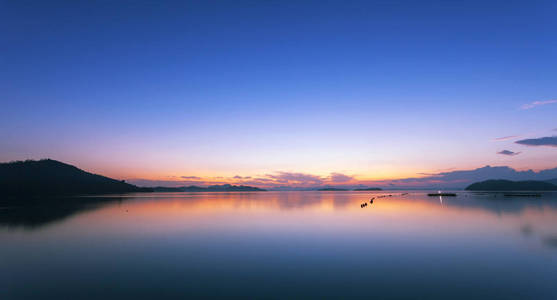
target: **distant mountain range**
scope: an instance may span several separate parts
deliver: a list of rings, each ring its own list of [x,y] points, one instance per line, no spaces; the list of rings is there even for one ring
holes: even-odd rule
[[[54,160],[48,159],[36,161],[32,160],[4,163],[0,163],[0,192],[2,195],[43,196],[66,195],[95,194],[105,194],[139,192],[152,192],[151,188],[142,188],[129,184],[125,182],[86,172],[71,165]]]
[[[267,191],[256,187],[240,185],[241,186],[226,184],[221,185],[213,185],[206,187],[193,186],[175,187],[155,187],[152,189],[156,192],[222,192],[245,191]]]
[[[465,190],[478,191],[557,191],[557,186],[549,182],[545,181],[521,181],[499,180],[489,180],[485,181],[479,182],[469,185]]]

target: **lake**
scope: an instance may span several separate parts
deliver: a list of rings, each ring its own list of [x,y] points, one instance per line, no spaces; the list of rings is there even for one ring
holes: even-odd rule
[[[557,193],[545,193],[539,198],[505,197],[501,194],[486,194],[458,191],[458,197],[427,197],[427,191],[394,191],[362,192],[303,192],[169,193],[150,193],[54,200],[51,205],[23,207],[4,205],[0,210],[0,299],[164,298],[391,298],[452,299],[557,299]]]

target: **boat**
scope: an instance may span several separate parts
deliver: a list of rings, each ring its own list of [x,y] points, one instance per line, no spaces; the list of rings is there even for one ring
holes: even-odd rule
[[[429,193],[426,195],[433,197],[445,196],[446,197],[455,197],[458,195],[455,193],[445,193],[440,192],[436,193]]]

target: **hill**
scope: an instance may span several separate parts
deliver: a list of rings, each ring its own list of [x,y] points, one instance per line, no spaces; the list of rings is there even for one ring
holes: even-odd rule
[[[86,172],[74,166],[50,159],[36,161],[32,160],[4,163],[0,163],[0,191],[3,195],[42,196],[72,195],[91,194],[104,194],[138,192],[149,192],[153,189],[145,188],[141,188],[121,181],[98,175]]]
[[[241,185],[239,186],[227,184],[221,185],[214,185],[206,187],[194,186],[174,187],[176,188],[168,187],[156,187],[152,189],[156,192],[220,192],[243,191],[266,191],[266,190],[255,187]]]
[[[340,188],[322,188],[318,189],[318,191],[348,191],[348,189]]]
[[[557,185],[552,184],[548,182],[540,181],[521,181],[499,180],[488,180],[485,181],[474,183],[468,186],[465,190],[478,191],[548,191],[557,190]]]
[[[353,190],[355,191],[380,191],[383,189],[379,188],[372,187],[370,188],[359,188]]]

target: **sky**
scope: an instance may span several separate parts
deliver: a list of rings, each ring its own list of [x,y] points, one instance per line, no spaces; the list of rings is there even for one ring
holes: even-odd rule
[[[0,1],[0,161],[52,158],[113,178],[153,182],[254,183],[254,177],[276,185],[352,184],[420,177],[457,170],[471,170],[488,165],[535,171],[557,167],[557,21],[556,1]]]

